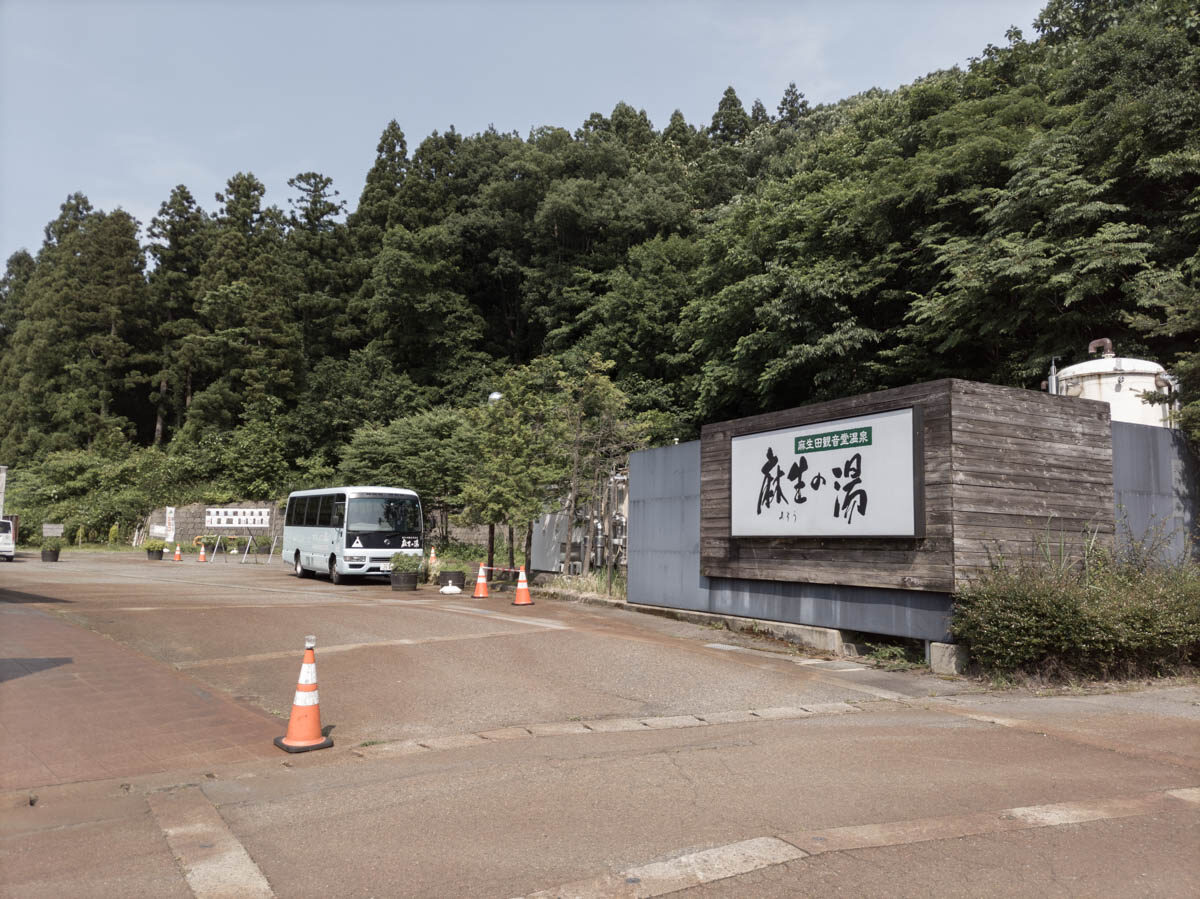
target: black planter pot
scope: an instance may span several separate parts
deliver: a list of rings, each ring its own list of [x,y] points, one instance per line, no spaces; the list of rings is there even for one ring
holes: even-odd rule
[[[48,550],[43,548],[41,551],[41,561],[46,562],[55,562],[59,561],[60,549],[54,549]]]
[[[153,561],[161,561],[163,557],[163,549],[151,550],[146,550],[148,560]]]
[[[391,586],[392,590],[417,590],[418,572],[391,571],[390,576]]]
[[[465,587],[465,572],[460,570],[449,570],[440,572],[438,576],[438,585],[443,586],[452,585],[461,588]]]

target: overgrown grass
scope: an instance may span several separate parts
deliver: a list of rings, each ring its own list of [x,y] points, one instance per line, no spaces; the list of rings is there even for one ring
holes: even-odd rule
[[[991,676],[1030,675],[1052,680],[1157,676],[1189,670],[1200,664],[1200,566],[1190,560],[1164,564],[1139,551],[1114,554],[1087,541],[1080,553],[1048,552],[1035,559],[1016,562],[999,561],[957,596],[950,629],[955,638],[967,646],[973,661]]]
[[[626,581],[619,571],[614,571],[611,593],[609,589],[606,569],[602,568],[590,572],[586,575],[558,575],[553,578],[548,586],[552,589],[557,589],[568,592],[597,594],[624,601],[627,595],[626,586]]]
[[[466,573],[468,580],[473,580],[476,576],[480,565],[487,563],[487,548],[485,544],[468,543],[452,539],[445,541],[434,541],[431,537],[430,542],[437,550],[438,566],[440,571],[462,570]],[[506,541],[497,539],[494,550],[494,564],[506,568],[508,559],[508,549]],[[515,552],[516,567],[525,564],[524,548],[518,545]]]
[[[874,661],[881,668],[892,671],[909,670],[926,667],[923,647],[918,645],[918,641],[909,641],[897,639],[878,643],[866,642],[867,651],[866,657]]]

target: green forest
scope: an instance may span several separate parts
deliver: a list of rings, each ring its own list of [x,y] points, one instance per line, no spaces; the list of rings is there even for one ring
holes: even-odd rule
[[[363,478],[412,486],[467,520],[518,525],[565,496],[580,502],[628,448],[694,438],[703,423],[949,376],[1037,389],[1051,365],[1082,361],[1091,338],[1111,337],[1118,354],[1160,361],[1181,381],[1182,428],[1200,439],[1200,12],[1190,0],[1050,0],[1029,36],[1013,29],[964,66],[821,106],[792,83],[772,107],[727,88],[709,122],[655,122],[623,101],[573,128],[547,124],[526,134],[435,132],[416,142],[393,120],[383,127],[373,164],[353,204],[320,172],[296,173],[281,203],[251,172],[234,173],[210,204],[179,184],[149,223],[93,207],[82,192],[68,195],[36,252],[13,253],[0,283],[0,461],[10,467],[9,512],[95,531],[128,530],[156,504],[272,498],[299,487]]]

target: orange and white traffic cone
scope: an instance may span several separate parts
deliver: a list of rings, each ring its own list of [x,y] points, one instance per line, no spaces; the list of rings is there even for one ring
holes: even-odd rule
[[[528,584],[524,564],[519,568],[519,578],[515,593],[514,599],[511,604],[521,606],[534,604],[532,600]]]
[[[437,564],[437,558],[436,547],[432,547],[429,559],[429,566],[432,567]]]
[[[488,589],[487,578],[485,566],[481,562],[479,569],[474,591],[472,598],[488,598],[489,594]]]
[[[322,735],[319,707],[319,696],[315,660],[315,636],[310,635],[305,637],[305,651],[286,736],[274,738],[274,745],[290,753],[302,752],[331,747],[333,743],[332,739]]]
[[[202,542],[200,546],[200,551],[198,559],[199,562],[207,562],[206,555],[205,546]]]
[[[182,562],[181,546],[177,543],[174,554],[173,560],[177,562]]]

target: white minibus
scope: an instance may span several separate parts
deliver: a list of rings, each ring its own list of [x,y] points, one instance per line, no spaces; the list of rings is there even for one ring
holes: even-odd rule
[[[298,577],[308,577],[314,572],[326,572],[333,584],[341,584],[350,575],[385,574],[391,570],[390,557],[397,552],[421,554],[423,542],[423,517],[418,495],[412,490],[373,486],[348,486],[296,491],[289,495],[285,516],[282,557]]]
[[[0,558],[4,558],[11,562],[15,560],[15,537],[10,520],[0,519]]]

